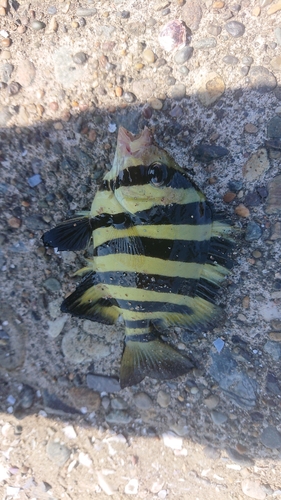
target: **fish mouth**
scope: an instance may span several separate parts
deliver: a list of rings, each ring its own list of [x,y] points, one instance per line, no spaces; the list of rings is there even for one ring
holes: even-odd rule
[[[120,126],[118,133],[117,142],[116,152],[119,157],[125,159],[132,156],[137,158],[142,156],[143,153],[146,148],[152,145],[153,142],[152,133],[146,126],[140,134],[136,135],[133,134],[124,128],[125,127]]]

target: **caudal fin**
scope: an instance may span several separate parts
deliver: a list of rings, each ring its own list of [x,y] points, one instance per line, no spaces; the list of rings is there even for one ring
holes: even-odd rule
[[[175,378],[189,372],[194,366],[190,359],[181,354],[180,352],[168,344],[157,338],[148,342],[132,341],[128,338],[126,342],[121,363],[120,376],[120,382],[121,388],[134,385],[142,381],[145,376],[161,380]]]

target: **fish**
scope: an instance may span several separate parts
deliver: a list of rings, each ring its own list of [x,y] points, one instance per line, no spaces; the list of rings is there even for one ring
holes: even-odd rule
[[[184,375],[195,368],[194,360],[175,347],[172,341],[171,329],[177,327],[196,332],[209,330],[225,319],[224,311],[217,303],[218,291],[233,265],[231,254],[233,243],[231,236],[232,227],[220,214],[216,212],[184,168],[180,167],[168,153],[154,142],[152,131],[146,127],[139,135],[134,135],[121,126],[118,133],[116,150],[111,170],[105,174],[88,212],[79,212],[41,236],[45,246],[50,246],[62,251],[80,251],[93,244],[93,258],[88,260],[86,266],[75,273],[83,278],[75,291],[65,298],[61,306],[61,312],[108,325],[114,325],[122,315],[125,326],[124,346],[120,369],[120,384],[122,388],[138,384],[147,376],[159,380],[171,379]]]

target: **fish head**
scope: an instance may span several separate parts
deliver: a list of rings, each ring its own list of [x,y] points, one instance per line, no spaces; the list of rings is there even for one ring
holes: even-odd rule
[[[163,149],[157,146],[153,141],[153,136],[151,130],[146,127],[139,135],[134,135],[121,126],[118,132],[117,145],[113,165],[108,177],[112,182],[114,193],[117,200],[128,213],[135,213],[154,205],[167,205],[173,203],[179,203],[183,201],[180,197],[185,197],[185,190],[173,189],[173,179],[177,175],[177,185],[180,181],[179,177],[182,177],[182,188],[186,187],[187,179],[189,188],[191,183],[183,169],[179,167],[172,157]]]

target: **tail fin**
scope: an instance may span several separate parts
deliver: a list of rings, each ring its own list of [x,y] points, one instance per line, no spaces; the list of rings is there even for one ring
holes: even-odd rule
[[[127,337],[121,362],[120,377],[120,382],[121,388],[134,385],[142,381],[145,376],[161,380],[175,378],[188,372],[195,366],[190,360],[174,348],[155,336],[155,340],[147,341],[149,342],[131,340]]]

